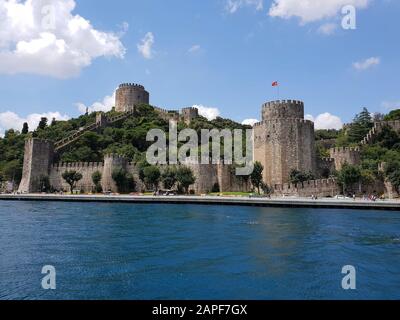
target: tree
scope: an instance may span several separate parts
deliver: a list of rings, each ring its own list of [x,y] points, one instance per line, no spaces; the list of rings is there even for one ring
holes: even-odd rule
[[[394,146],[400,145],[400,135],[390,127],[388,126],[384,126],[380,132],[376,137],[376,141],[378,142],[378,145],[384,148],[388,149],[392,149],[397,148]]]
[[[177,180],[179,187],[179,189],[183,189],[186,194],[190,193],[189,192],[189,187],[195,183],[196,179],[194,175],[192,170],[188,167],[184,166],[182,166],[178,168],[176,178],[177,176]]]
[[[164,171],[161,176],[161,180],[163,184],[165,189],[169,190],[173,188],[177,181],[177,171],[176,167],[172,166],[168,166]]]
[[[374,112],[372,121],[375,123],[375,122],[379,122],[384,121],[384,119],[385,115],[381,113],[377,112],[379,113],[375,113]]]
[[[349,142],[352,143],[359,143],[367,134],[373,126],[373,121],[371,115],[367,109],[363,108],[362,112],[356,115],[356,116],[353,121],[353,122],[350,126],[348,133]]]
[[[392,184],[393,186],[396,190],[398,193],[400,190],[400,161],[392,161],[386,165],[385,171],[385,175]]]
[[[3,183],[5,180],[3,175],[1,171],[0,172],[0,192],[3,186]]]
[[[261,185],[261,189],[263,190],[264,194],[268,196],[272,194],[273,191],[272,188],[269,187],[268,184],[267,184],[263,182]]]
[[[373,185],[377,178],[372,170],[366,169],[361,169],[361,173],[360,184],[360,190],[358,191],[361,191],[361,184],[364,186],[368,186]]]
[[[62,175],[62,177],[67,183],[70,187],[71,194],[72,194],[76,184],[78,182],[83,178],[82,174],[74,170],[70,170],[72,171],[65,171]]]
[[[156,190],[157,192],[160,181],[161,175],[159,168],[156,166],[147,166],[149,167],[145,167],[143,171],[144,177],[144,181],[147,186],[149,186],[154,189],[155,192]]]
[[[125,192],[130,191],[134,189],[135,185],[132,174],[128,173],[123,167],[119,167],[114,169],[112,173],[112,177],[116,184],[119,192]]]
[[[360,167],[352,165],[346,164],[344,164],[342,168],[338,173],[337,177],[339,185],[341,185],[343,189],[343,193],[345,193],[347,189],[351,187],[355,184],[357,183],[359,184],[362,178],[361,173]]]
[[[29,130],[29,127],[27,122],[25,122],[24,121],[23,126],[21,133],[24,134],[28,134]]]
[[[102,192],[102,187],[100,183],[102,178],[102,176],[101,172],[97,171],[92,174],[92,180],[95,186],[95,190],[97,194],[98,193]]]
[[[311,171],[305,173],[295,169],[292,169],[290,173],[289,180],[291,183],[296,184],[302,183],[307,181],[314,180],[315,178],[315,177]]]
[[[11,181],[18,183],[21,181],[22,173],[22,165],[20,160],[14,160],[8,161],[3,167],[2,171],[4,176],[6,180]]]
[[[264,168],[260,162],[255,162],[254,165],[254,169],[250,177],[252,185],[258,190],[258,194],[261,194],[261,189],[263,182],[263,172]]]
[[[388,176],[389,180],[398,193],[400,192],[400,170],[396,170],[398,171],[393,172]]]
[[[38,129],[44,130],[47,126],[48,120],[46,117],[42,117],[38,125]]]
[[[387,115],[386,115],[384,119],[385,121],[389,121],[400,120],[400,109],[397,109],[392,111]]]

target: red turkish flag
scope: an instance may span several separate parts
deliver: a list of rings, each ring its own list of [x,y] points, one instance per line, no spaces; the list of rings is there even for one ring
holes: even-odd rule
[[[278,81],[276,81],[272,83],[272,87],[277,87],[279,85]]]

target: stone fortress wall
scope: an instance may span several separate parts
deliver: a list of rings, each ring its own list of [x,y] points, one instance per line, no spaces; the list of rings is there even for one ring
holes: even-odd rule
[[[312,195],[319,197],[333,197],[340,193],[338,185],[335,179],[331,178],[326,179],[321,179],[308,181],[303,183],[299,184],[286,183],[282,185],[277,185],[273,186],[274,194],[278,196],[286,196],[309,197]]]
[[[62,177],[63,172],[74,170],[82,174],[83,178],[77,183],[76,189],[83,190],[81,191],[88,193],[93,191],[94,185],[92,179],[92,174],[96,172],[104,173],[104,163],[87,163],[84,162],[80,163],[56,163],[51,166],[49,171],[49,175],[50,185],[56,190],[69,190],[69,186]]]
[[[363,140],[361,141],[361,145],[365,145],[371,143],[377,134],[379,134],[384,126],[387,126],[391,128],[396,132],[400,132],[400,120],[395,120],[397,121],[384,121],[376,122],[373,127]]]
[[[80,190],[85,193],[89,193],[93,191],[95,186],[92,180],[92,174],[98,171],[102,174],[101,184],[104,191],[119,192],[115,183],[112,177],[113,170],[121,167],[133,175],[136,192],[144,191],[145,187],[139,178],[139,169],[122,156],[111,154],[104,156],[104,162],[98,163],[76,162],[78,163],[52,163],[54,143],[48,140],[32,139],[26,140],[25,151],[25,161],[23,175],[19,190],[22,193],[32,193],[41,192],[40,187],[40,180],[41,176],[49,177],[50,184],[55,190],[62,191],[69,191],[69,186],[62,177],[63,172],[74,170],[82,174],[82,178],[76,185],[76,190]],[[196,194],[204,194],[212,191],[217,183],[221,192],[228,191],[245,192],[250,190],[250,186],[248,182],[243,182],[240,178],[236,177],[232,167],[228,165],[216,164],[205,165],[197,164],[187,164],[193,171],[196,178],[196,183],[189,188]]]
[[[344,164],[355,165],[359,165],[361,162],[361,152],[360,148],[356,147],[355,148],[349,147],[341,147],[339,148],[334,148],[330,149],[330,155],[332,159],[334,159],[335,164],[335,168],[338,172],[342,169]]]
[[[54,154],[54,145],[51,141],[47,140],[42,140],[33,138],[26,141],[25,145],[24,154],[24,158],[22,178],[19,188],[19,190],[23,192],[40,191],[40,180],[42,176],[49,176],[50,169],[53,162]]]
[[[262,107],[262,121],[254,125],[254,160],[260,162],[264,167],[264,180],[273,190],[275,195],[296,196],[308,196],[315,195],[320,197],[331,196],[341,193],[335,180],[331,178],[327,179],[336,170],[340,170],[345,163],[355,165],[361,162],[360,148],[334,148],[330,150],[330,158],[318,159],[316,153],[314,123],[304,119],[304,103],[296,100],[283,100],[264,103]],[[116,155],[106,155],[102,163],[53,163],[54,152],[60,152],[65,147],[77,140],[86,131],[109,125],[134,114],[135,105],[142,103],[149,104],[150,95],[143,86],[134,84],[122,84],[117,91],[116,98],[116,110],[122,113],[114,118],[106,118],[104,114],[98,114],[95,123],[84,130],[56,143],[47,140],[33,139],[26,140],[23,174],[19,189],[20,192],[40,192],[40,177],[48,176],[51,184],[55,189],[68,191],[69,187],[62,178],[62,173],[69,170],[76,170],[84,176],[77,184],[77,188],[85,192],[91,192],[95,186],[92,180],[92,174],[97,171],[102,172],[102,179],[101,183],[104,191],[117,192],[117,188],[112,178],[112,173],[115,168],[122,167],[133,175],[136,186],[136,191],[141,191],[145,186],[140,182],[138,168],[123,157]],[[249,181],[236,176],[232,165],[216,164],[203,165],[186,163],[193,171],[197,181],[190,189],[198,195],[212,191],[217,184],[221,192],[242,192],[251,190]],[[196,108],[184,108],[180,112],[154,107],[155,111],[166,121],[173,120],[177,121],[181,120],[188,124],[200,114]],[[290,184],[288,180],[292,168],[304,172],[311,172],[319,179],[296,185]],[[361,144],[369,143],[384,125],[388,125],[397,131],[400,131],[400,121],[377,123]]]
[[[134,110],[135,106],[141,104],[150,104],[150,95],[148,91],[146,91],[144,86],[137,84],[129,83],[125,83],[120,85],[116,92],[115,110],[118,112],[126,112]],[[198,109],[196,108],[183,108],[180,113],[176,110],[167,110],[167,109],[154,106],[154,110],[157,112],[160,117],[166,121],[174,120],[178,122],[181,118],[188,126],[192,120],[199,116]]]

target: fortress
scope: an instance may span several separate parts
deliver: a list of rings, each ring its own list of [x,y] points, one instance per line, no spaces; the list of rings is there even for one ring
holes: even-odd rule
[[[319,159],[316,153],[314,123],[304,119],[304,103],[296,100],[284,100],[268,102],[263,105],[261,113],[262,121],[254,125],[254,161],[259,161],[264,167],[263,176],[264,182],[268,184],[276,195],[303,196],[334,196],[340,192],[336,181],[330,177],[334,170],[340,170],[344,163],[353,164],[360,164],[360,148],[336,148],[330,150],[330,158]],[[122,156],[110,154],[105,156],[103,163],[54,163],[55,155],[63,152],[64,148],[72,144],[80,138],[85,132],[97,130],[134,115],[135,107],[141,103],[150,104],[150,95],[143,86],[136,84],[121,84],[116,93],[115,110],[120,114],[112,118],[100,113],[96,117],[96,122],[86,127],[64,139],[56,142],[31,138],[26,141],[22,180],[19,187],[20,193],[29,193],[40,192],[40,179],[44,176],[49,177],[50,183],[56,190],[68,190],[68,186],[62,177],[62,173],[68,170],[75,170],[81,173],[83,177],[77,184],[77,188],[85,192],[91,192],[94,187],[92,180],[92,174],[98,170],[102,175],[101,183],[104,191],[117,192],[117,188],[112,178],[114,168],[122,167],[133,175],[136,186],[136,191],[141,191],[144,187],[140,181],[138,169],[134,164],[129,162]],[[212,191],[217,185],[220,192],[242,192],[251,190],[250,180],[235,176],[235,170],[231,165],[219,164],[202,165],[198,164],[187,164],[192,170],[196,178],[195,184],[190,188],[193,193],[200,194]],[[178,112],[156,107],[153,107],[160,117],[166,120],[182,121],[188,124],[200,115],[196,108],[185,108]],[[311,173],[318,179],[293,186],[289,181],[289,175],[293,169]],[[361,144],[367,144],[381,127],[377,124]],[[395,122],[392,127],[400,129],[400,123]]]

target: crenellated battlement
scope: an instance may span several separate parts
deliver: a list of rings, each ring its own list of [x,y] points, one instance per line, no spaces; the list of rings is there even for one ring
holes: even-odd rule
[[[361,142],[361,145],[366,145],[372,142],[376,135],[380,133],[383,127],[387,126],[391,128],[396,132],[400,132],[400,120],[395,120],[393,121],[387,121],[375,122],[373,127],[364,138]]]
[[[330,151],[330,155],[335,161],[335,170],[340,171],[345,164],[352,165],[359,165],[361,161],[361,151],[359,147],[339,147],[335,148],[331,148]]]
[[[198,109],[194,107],[184,107],[186,108],[182,108],[182,112],[185,111],[198,111]]]
[[[145,88],[144,86],[139,84],[133,83],[123,83],[119,85],[119,88],[125,88],[130,87],[139,88],[144,90]]]
[[[114,163],[115,161],[116,163],[123,162],[127,162],[125,155],[113,153],[109,153],[105,155],[104,156],[104,161],[105,163],[108,162]]]
[[[61,163],[56,163],[52,164],[51,169],[57,170],[59,171],[64,169],[68,170],[73,169],[84,169],[97,168],[102,169],[105,163],[101,162],[59,162]]]
[[[339,193],[338,183],[335,178],[330,178],[326,179],[320,179],[307,181],[302,183],[295,184],[291,183],[277,184],[273,185],[274,193],[278,195],[289,196],[311,197],[312,195],[320,197],[325,197],[329,196],[332,197]]]
[[[165,108],[157,107],[158,106],[153,106],[153,107],[155,111],[161,113],[166,114],[170,113],[168,112],[170,111]]]
[[[126,106],[135,106],[141,104],[150,104],[150,96],[143,85],[132,83],[124,83],[119,86],[116,92],[115,103],[115,110],[118,112],[124,112],[128,110]]]
[[[286,104],[295,105],[304,107],[304,102],[299,100],[274,100],[276,101],[271,101],[264,103],[262,107],[265,108],[275,107],[279,107]]]
[[[189,107],[181,109],[181,114],[184,121],[187,125],[189,125],[193,119],[197,118],[199,116],[199,112],[198,108],[192,107]]]
[[[284,124],[286,125],[292,123],[309,124],[314,125],[314,124],[311,120],[296,118],[279,118],[281,119],[276,119],[264,120],[254,124],[254,127],[257,127],[265,125],[269,125]]]
[[[262,105],[262,120],[281,119],[295,118],[298,119],[304,119],[304,102],[297,100],[279,100],[275,101],[267,102]]]
[[[341,154],[346,153],[355,152],[359,153],[361,151],[359,147],[337,147],[335,148],[331,148],[330,150],[331,154]]]

